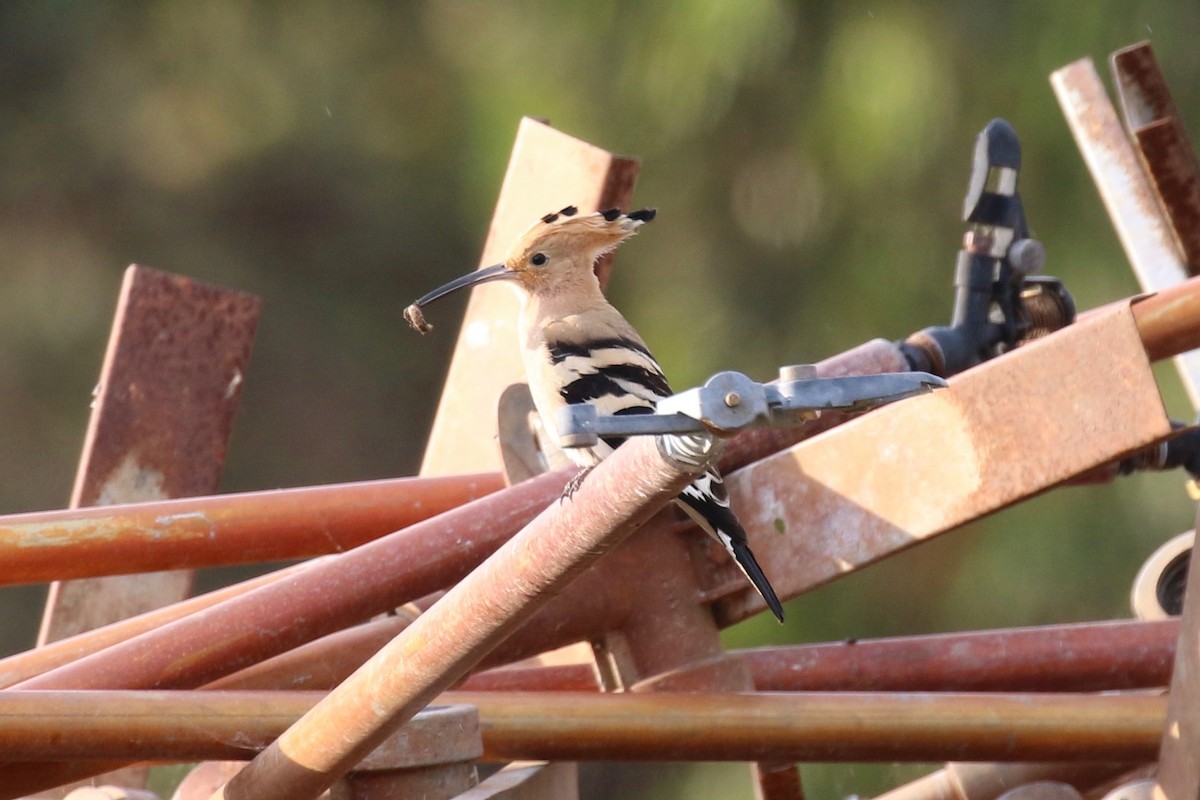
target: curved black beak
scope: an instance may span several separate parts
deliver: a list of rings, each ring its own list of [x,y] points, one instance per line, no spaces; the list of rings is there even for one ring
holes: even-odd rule
[[[455,279],[428,293],[414,302],[412,306],[421,307],[460,289],[494,281],[515,279],[516,273],[508,269],[505,264],[501,263],[478,270]]]

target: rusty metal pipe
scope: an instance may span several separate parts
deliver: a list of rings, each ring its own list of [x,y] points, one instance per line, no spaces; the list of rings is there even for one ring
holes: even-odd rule
[[[114,689],[193,688],[396,607],[458,580],[562,493],[566,474],[548,473],[519,485],[470,503],[337,556],[300,566],[295,573],[121,642],[18,684],[19,689]],[[120,763],[59,762],[32,766],[16,763],[0,765],[0,787],[26,787],[16,797],[120,767]]]
[[[1195,277],[1134,302],[1133,312],[1149,359],[1154,362],[1200,348],[1200,277]]]
[[[844,693],[778,693],[754,695],[730,693],[632,693],[450,692],[438,698],[438,703],[469,703],[479,708],[486,758],[504,760],[584,760],[743,761],[784,759],[810,761],[921,761],[955,759],[1010,761],[1149,760],[1155,756],[1168,700],[1157,695]],[[0,693],[0,747],[9,756],[35,761],[46,758],[183,760],[249,759],[328,695],[312,692],[22,692]],[[5,782],[5,797],[19,788]]]
[[[228,800],[243,798],[314,798],[440,693],[451,686],[500,641],[518,627],[583,570],[669,503],[702,470],[713,443],[708,436],[704,445],[678,437],[636,437],[595,468],[569,501],[550,507],[338,687],[212,797]],[[674,449],[680,442],[698,447],[681,456]]]
[[[567,477],[562,473],[550,473],[510,489],[475,501],[342,554],[307,564],[292,574],[58,668],[17,685],[21,689],[152,688],[191,688],[394,608],[458,580],[558,496]]]
[[[300,564],[279,570],[127,619],[47,644],[0,660],[0,688],[6,688],[135,637],[161,628],[184,617],[204,610],[272,582],[285,578],[307,565]]]
[[[525,758],[535,752],[546,760],[796,760],[801,761],[1058,760],[1153,759],[1165,714],[1166,699],[1150,695],[1002,695],[839,693],[728,695],[649,693],[598,695],[563,693],[453,693],[454,701],[480,704],[486,754],[495,758]]]
[[[1003,692],[1104,691],[1165,686],[1169,681],[1179,627],[1177,619],[1150,621],[1110,621],[748,649],[729,652],[726,657],[743,659],[759,691],[950,691]],[[411,620],[389,617],[346,630],[211,684],[211,689],[328,689],[340,682]],[[588,663],[547,667],[509,667],[475,672],[461,686],[468,691],[597,691],[595,671]],[[704,670],[705,663],[691,665]]]
[[[503,480],[497,473],[430,478],[408,478],[172,500],[160,502],[0,516],[0,586],[181,568],[193,568],[300,558],[345,551],[390,532],[401,529],[502,488]]]
[[[451,692],[438,700],[479,706],[487,757],[498,759],[574,760],[597,759],[748,761],[758,759],[922,761],[941,758],[1138,759],[1153,757],[1165,712],[1166,698],[1148,695],[1006,694],[984,695],[898,693],[618,694],[515,692]],[[237,759],[250,757],[323,698],[312,692],[17,692],[0,694],[0,744],[7,755],[30,760],[57,758]]]
[[[1165,686],[1169,682],[1179,628],[1178,620],[1163,620],[1149,623],[1129,621],[1050,626],[797,646],[756,648],[735,653],[747,661],[759,691],[970,691],[1007,692],[1103,691]]]

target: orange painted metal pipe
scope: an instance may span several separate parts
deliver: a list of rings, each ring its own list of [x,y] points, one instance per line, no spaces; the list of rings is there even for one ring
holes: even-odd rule
[[[503,488],[501,475],[485,474],[428,478],[408,478],[192,498],[151,503],[0,516],[0,584],[16,584],[182,568],[266,562],[341,552]]]
[[[842,693],[645,693],[451,692],[438,697],[437,703],[466,703],[478,706],[486,758],[504,760],[813,761],[1076,760],[1150,760],[1155,756],[1168,700],[1158,695]],[[7,756],[34,761],[50,758],[180,760],[245,759],[253,757],[325,696],[314,692],[115,692],[0,692],[0,747]],[[24,788],[5,783],[0,793],[9,798]]]
[[[315,798],[431,701],[461,678],[505,637],[514,631],[591,564],[672,501],[705,465],[711,439],[703,446],[692,437],[635,437],[598,465],[566,501],[552,505],[341,684],[212,797],[227,800],[297,800]],[[676,455],[679,443],[686,440],[692,456]]]

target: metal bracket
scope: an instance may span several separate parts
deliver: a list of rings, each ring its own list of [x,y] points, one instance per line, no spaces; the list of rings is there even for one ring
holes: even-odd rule
[[[655,413],[634,415],[600,415],[596,407],[588,404],[569,405],[560,410],[557,422],[560,447],[593,447],[603,437],[692,433],[708,431],[726,436],[748,428],[795,426],[826,410],[859,412],[948,385],[942,378],[923,372],[910,372],[828,378],[816,378],[815,368],[809,365],[782,367],[778,382],[758,383],[741,373],[732,371],[717,373],[704,384],[660,401]]]

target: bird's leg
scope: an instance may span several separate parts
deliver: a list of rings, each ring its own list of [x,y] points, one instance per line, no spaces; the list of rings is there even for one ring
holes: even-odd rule
[[[581,468],[579,472],[568,481],[563,490],[560,501],[570,499],[580,487],[590,472],[594,469],[594,465]]]

